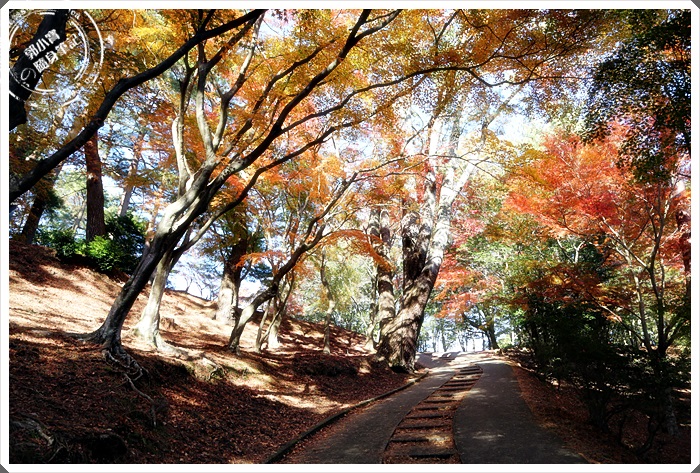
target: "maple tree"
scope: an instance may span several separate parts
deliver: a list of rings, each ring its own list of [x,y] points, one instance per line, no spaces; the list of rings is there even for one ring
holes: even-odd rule
[[[491,348],[522,341],[536,346],[549,370],[564,373],[566,366],[552,339],[581,348],[588,344],[604,360],[601,378],[577,378],[599,426],[605,426],[610,360],[623,347],[634,351],[661,380],[669,377],[668,359],[687,342],[690,305],[690,241],[689,178],[688,21],[686,11],[530,10],[142,10],[132,13],[103,11],[95,18],[113,40],[105,56],[106,79],[94,91],[80,90],[81,100],[54,115],[29,107],[27,122],[11,132],[11,201],[19,206],[12,224],[31,240],[56,189],[78,186],[74,177],[101,166],[104,177],[121,189],[118,205],[87,199],[110,214],[127,215],[132,208],[149,221],[147,245],[99,329],[85,337],[103,345],[105,358],[138,375],[141,369],[121,345],[121,328],[137,297],[151,280],[149,301],[135,330],[158,349],[170,350],[159,335],[161,300],[173,268],[193,249],[221,274],[214,317],[233,322],[227,347],[239,353],[242,330],[255,315],[261,316],[254,351],[274,350],[282,322],[289,314],[325,322],[324,350],[331,351],[331,324],[365,331],[378,356],[397,371],[413,372],[416,350],[430,338],[444,347],[482,332]],[[529,147],[508,140],[525,116],[538,139],[554,119],[576,132],[584,124],[585,140],[560,131]],[[85,199],[64,205],[62,227],[83,228]],[[260,289],[245,302],[238,296],[245,274],[253,275]],[[512,191],[504,206],[504,184]],[[583,366],[583,356],[566,361]],[[89,228],[88,240],[102,232]]]
[[[508,160],[510,144],[500,141],[489,127],[510,109],[511,102],[518,94],[537,95],[549,90],[554,94],[566,75],[567,67],[575,68],[574,52],[582,53],[595,42],[595,34],[583,27],[600,21],[602,17],[580,13],[550,16],[546,22],[538,23],[533,12],[460,12],[452,18],[460,30],[474,32],[467,43],[475,48],[475,56],[466,60],[478,62],[478,73],[462,74],[452,71],[432,76],[418,87],[415,95],[417,105],[424,108],[429,117],[423,129],[410,135],[409,142],[420,136],[419,150],[423,169],[420,179],[415,179],[402,204],[403,279],[398,313],[386,326],[378,347],[378,356],[388,361],[395,369],[412,371],[418,337],[425,310],[451,238],[451,224],[455,199],[484,162]],[[511,33],[534,44],[543,41],[541,49],[522,49],[522,43],[508,40]],[[572,28],[571,34],[558,36],[556,42],[547,37],[547,31],[556,24],[559,32]],[[434,48],[439,49],[446,29],[434,36]],[[556,54],[563,60],[555,65],[549,64],[549,54]],[[427,92],[436,98],[428,103],[422,100]],[[496,85],[506,90],[495,93]],[[570,64],[562,58],[572,55]],[[484,80],[488,73],[494,80]]]
[[[102,125],[112,109],[123,94],[160,75],[171,67],[200,42],[239,27],[244,24],[252,18],[257,18],[262,12],[254,11],[246,15],[231,20],[217,27],[206,30],[213,15],[208,15],[201,24],[194,35],[187,40],[183,45],[157,65],[128,78],[121,78],[105,95],[97,110],[89,121],[78,134],[62,146],[39,161],[29,170],[20,176],[13,174],[10,181],[10,202],[14,201],[30,189],[42,178],[86,143]]]
[[[233,319],[235,310],[239,307],[239,298],[240,286],[243,279],[243,273],[245,262],[244,258],[253,247],[255,237],[251,233],[248,227],[245,209],[238,209],[224,216],[221,220],[224,231],[216,233],[218,238],[224,241],[216,242],[216,247],[222,252],[223,272],[217,299],[217,310],[212,318],[225,319]]]
[[[691,150],[690,111],[690,10],[632,10],[619,12],[630,35],[620,42],[613,54],[596,67],[592,85],[588,94],[585,117],[586,135],[588,139],[605,136],[615,130],[615,122],[625,123],[625,138],[622,142],[619,159],[630,164],[637,177],[643,179],[668,179],[673,176],[667,163],[676,156],[689,155]]]
[[[314,249],[326,238],[341,229],[345,221],[343,209],[340,202],[347,197],[348,192],[358,175],[357,171],[351,178],[341,180],[335,183],[323,193],[316,192],[316,202],[304,197],[298,201],[302,206],[299,214],[292,215],[283,232],[286,240],[286,251],[270,248],[267,252],[267,256],[276,259],[272,264],[272,276],[266,286],[258,292],[236,318],[228,345],[229,349],[239,352],[240,338],[247,322],[251,319],[260,306],[279,295],[282,283],[286,278],[287,290],[288,295],[293,285],[295,268],[306,257],[308,252]],[[281,317],[282,313],[274,313],[275,316]],[[306,195],[315,193],[303,191]]]
[[[540,288],[542,294],[575,294],[575,298],[593,305],[602,317],[622,326],[632,340],[633,346],[641,345],[644,349],[640,351],[659,380],[669,377],[669,351],[689,330],[690,314],[684,301],[685,285],[682,255],[678,248],[682,236],[676,227],[674,216],[678,210],[687,211],[688,197],[678,190],[678,184],[684,182],[680,170],[685,168],[681,160],[675,167],[669,164],[671,178],[665,181],[644,182],[635,179],[632,169],[618,165],[622,138],[626,134],[622,130],[604,141],[584,145],[575,137],[549,139],[545,144],[544,155],[517,179],[509,203],[520,211],[532,214],[558,239],[568,235],[573,235],[594,246],[603,259],[599,264],[600,272],[611,265],[621,277],[607,280],[595,272],[582,273],[562,265],[546,281],[549,288]],[[665,424],[672,432],[675,428],[672,406],[667,392],[660,398],[664,405]],[[579,253],[578,248],[572,258],[576,263]]]

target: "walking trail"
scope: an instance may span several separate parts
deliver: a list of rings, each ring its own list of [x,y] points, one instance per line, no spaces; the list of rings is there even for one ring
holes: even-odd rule
[[[307,439],[283,459],[282,463],[323,464],[363,464],[426,462],[486,464],[557,464],[586,463],[583,458],[567,450],[562,440],[553,433],[539,426],[521,396],[517,381],[509,364],[480,353],[451,353],[438,357],[421,353],[417,361],[429,369],[429,374],[413,386],[348,414],[329,427]],[[449,441],[449,446],[430,450],[421,447],[417,422],[443,429],[431,433],[430,439],[438,437],[442,445]],[[452,396],[454,408],[440,419],[433,420],[436,414],[420,414],[441,408],[440,403],[448,403],[448,396]],[[474,384],[474,374],[476,368],[483,370]],[[405,450],[405,456],[392,457],[393,452]],[[396,441],[407,442],[398,449],[394,446]],[[469,386],[461,390],[457,386]]]

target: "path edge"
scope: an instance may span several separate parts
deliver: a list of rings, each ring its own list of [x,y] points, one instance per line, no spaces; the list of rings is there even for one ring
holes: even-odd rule
[[[272,455],[267,459],[262,464],[268,464],[275,463],[283,458],[296,444],[336,421],[350,412],[358,408],[384,398],[409,387],[415,384],[427,376],[430,372],[429,368],[425,373],[401,386],[373,398],[362,401],[355,405],[344,409],[332,415],[321,421],[302,434],[288,442],[281,447]]]

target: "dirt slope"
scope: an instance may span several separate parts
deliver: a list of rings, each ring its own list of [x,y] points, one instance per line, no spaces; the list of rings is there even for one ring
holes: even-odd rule
[[[136,323],[147,297],[142,294],[125,324],[123,343],[150,374],[136,382],[137,393],[122,375],[105,364],[97,348],[65,334],[90,332],[99,326],[121,286],[121,281],[76,265],[60,264],[49,249],[10,242],[9,300],[10,418],[10,462],[15,463],[261,463],[282,445],[334,412],[402,385],[408,378],[372,364],[370,355],[362,348],[364,337],[334,328],[331,357],[322,355],[322,327],[297,320],[284,321],[281,333],[282,347],[273,353],[256,354],[251,351],[258,326],[252,323],[242,338],[243,355],[238,358],[223,348],[232,329],[225,323],[211,320],[211,303],[179,292],[168,291],[162,308],[164,339],[188,352],[188,360],[155,353],[130,335],[129,328]],[[572,448],[593,463],[688,463],[690,459],[690,392],[679,406],[682,435],[672,439],[664,435],[644,460],[634,456],[630,450],[644,438],[645,419],[630,419],[625,430],[625,448],[616,443],[615,432],[600,434],[586,423],[586,410],[569,387],[553,387],[538,380],[531,372],[515,367],[523,396],[539,421],[562,436]]]
[[[400,386],[408,379],[372,363],[370,355],[362,348],[364,337],[335,328],[332,332],[332,355],[322,355],[322,327],[297,320],[286,320],[281,327],[281,348],[273,353],[256,354],[251,351],[257,328],[254,324],[247,329],[242,340],[243,354],[238,358],[224,348],[231,329],[226,323],[211,320],[211,303],[177,291],[167,291],[162,310],[164,339],[188,352],[186,357],[175,358],[156,353],[129,334],[146,302],[146,295],[141,295],[125,324],[123,343],[150,374],[136,382],[135,391],[124,376],[105,364],[96,346],[80,342],[66,333],[88,333],[99,326],[121,286],[121,281],[77,265],[61,264],[47,248],[11,243],[9,280],[10,438],[10,462],[15,463],[73,462],[124,463],[260,463],[285,443],[335,411]]]

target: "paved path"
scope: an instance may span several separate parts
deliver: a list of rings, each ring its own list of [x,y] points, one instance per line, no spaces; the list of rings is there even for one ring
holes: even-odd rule
[[[459,368],[476,362],[485,372],[467,395],[454,417],[455,445],[463,463],[550,463],[585,463],[582,458],[565,450],[562,441],[553,434],[538,426],[520,394],[517,382],[510,366],[501,361],[486,358],[478,354],[453,354],[450,359],[421,355],[418,361],[432,371],[417,384],[356,412],[352,412],[330,427],[327,431],[308,440],[302,451],[291,454],[282,462],[308,464],[377,464],[382,462],[382,455],[395,428],[412,408],[452,377]]]
[[[333,426],[330,436],[311,440],[302,453],[293,455],[285,459],[284,463],[319,463],[377,464],[382,462],[382,455],[395,428],[414,406],[430,395],[435,390],[451,378],[459,364],[443,360],[442,362],[425,362],[433,366],[430,374],[416,384],[355,413],[350,413]],[[343,429],[337,429],[341,424]]]
[[[462,462],[479,464],[494,463],[504,464],[537,463],[555,464],[586,463],[581,457],[567,450],[562,440],[553,433],[537,425],[530,410],[521,396],[517,381],[510,366],[499,360],[488,360],[477,363],[483,370],[482,376],[466,397],[455,413],[454,422],[454,440]]]

